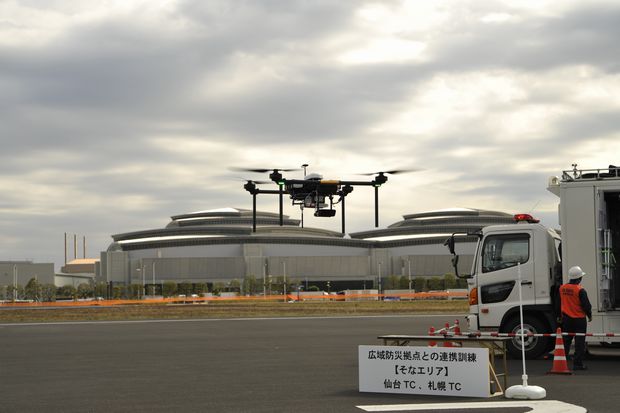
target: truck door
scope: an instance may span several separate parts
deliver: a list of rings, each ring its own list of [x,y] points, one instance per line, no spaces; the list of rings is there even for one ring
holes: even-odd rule
[[[517,283],[519,263],[521,272],[523,305],[534,304],[535,298],[534,278],[533,239],[531,230],[505,233],[489,233],[483,238],[479,256],[477,260],[477,279],[479,299],[479,322],[481,327],[498,327],[506,311],[519,304],[519,293]]]
[[[597,218],[596,224],[597,232],[597,271],[600,275],[599,280],[599,309],[605,311],[620,307],[620,284],[616,268],[617,264],[615,258],[619,252],[618,244],[620,221],[620,197],[618,192],[598,190],[596,198]]]

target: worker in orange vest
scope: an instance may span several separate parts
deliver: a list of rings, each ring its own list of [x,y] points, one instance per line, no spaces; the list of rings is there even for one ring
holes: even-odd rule
[[[561,309],[561,315],[562,331],[568,333],[586,333],[587,329],[587,320],[592,321],[591,305],[588,298],[586,291],[580,284],[582,277],[586,275],[579,266],[574,266],[569,269],[568,276],[569,282],[560,286],[559,290]],[[573,370],[586,370],[587,368],[583,363],[583,359],[585,352],[585,335],[575,336],[575,351],[573,359]],[[565,354],[568,356],[572,341],[573,336],[569,335],[564,340]]]

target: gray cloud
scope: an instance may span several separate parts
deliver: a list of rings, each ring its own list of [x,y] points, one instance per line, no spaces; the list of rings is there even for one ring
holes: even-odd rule
[[[620,33],[617,23],[620,13],[620,6],[616,4],[600,4],[592,3],[571,10],[560,16],[529,18],[525,21],[505,22],[494,24],[481,24],[476,20],[457,21],[450,32],[439,41],[432,65],[437,69],[450,71],[459,70],[478,70],[484,67],[517,69],[531,71],[552,69],[560,66],[585,64],[597,66],[607,71],[616,72],[618,67],[617,57],[620,47],[615,40]]]
[[[427,42],[424,59],[346,65],[338,60],[339,42],[349,38],[374,40],[375,32],[366,32],[356,13],[366,2],[282,1],[183,1],[152,20],[134,13],[103,16],[88,23],[73,23],[45,43],[12,47],[0,42],[0,144],[0,184],[6,189],[0,204],[4,257],[60,261],[62,232],[80,233],[92,239],[90,256],[107,246],[110,234],[166,225],[169,215],[203,209],[231,206],[250,208],[251,200],[239,181],[227,178],[227,166],[297,166],[305,161],[328,176],[352,178],[354,173],[396,168],[421,167],[428,171],[408,178],[393,178],[382,192],[382,213],[396,221],[400,216],[436,205],[490,208],[508,204],[533,206],[540,198],[547,204],[552,197],[544,189],[548,172],[558,173],[573,155],[573,146],[588,139],[611,143],[618,126],[616,107],[592,107],[568,94],[570,77],[547,82],[553,71],[581,64],[596,68],[603,76],[617,72],[619,6],[588,3],[552,17],[534,16],[490,2],[461,3],[447,24],[428,33],[414,26],[396,35],[404,39]],[[481,114],[454,119],[449,112],[437,113],[439,128],[428,133],[403,129],[386,132],[377,127],[406,111],[428,90],[428,83],[444,75],[462,76],[491,71],[522,76],[523,96],[504,102],[480,101]],[[528,145],[498,137],[497,118],[535,105],[571,109],[552,118],[526,138]],[[348,205],[350,231],[371,228],[372,193],[354,192]],[[519,13],[523,19],[483,25],[479,18],[491,12]],[[61,1],[46,6],[47,10],[76,11],[80,5]],[[261,198],[259,208],[275,211],[277,201]],[[543,167],[523,173],[520,162],[528,161]],[[308,220],[314,224],[339,229],[339,222]],[[5,22],[0,30],[25,26],[20,22]],[[455,155],[454,151],[470,147],[470,156]],[[287,205],[286,213],[296,217],[299,211]],[[388,2],[385,7],[396,8],[399,2]]]

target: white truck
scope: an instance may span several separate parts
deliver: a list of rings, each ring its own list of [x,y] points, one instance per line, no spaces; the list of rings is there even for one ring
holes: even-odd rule
[[[520,269],[524,315],[524,328],[526,333],[555,333],[558,304],[556,291],[565,280],[570,266],[579,265],[586,273],[582,280],[593,308],[593,321],[588,324],[588,332],[601,333],[620,333],[620,269],[616,267],[615,257],[620,257],[620,168],[612,165],[605,169],[581,170],[574,164],[572,170],[563,171],[562,177],[550,177],[547,190],[560,197],[559,212],[561,236],[555,230],[545,227],[528,214],[514,215],[520,225],[497,225],[485,227],[477,234],[454,234],[445,242],[454,256],[453,262],[457,276],[468,279],[470,313],[467,317],[470,331],[497,331],[505,333],[520,333],[518,275]],[[470,275],[458,275],[458,256],[455,250],[455,239],[461,235],[475,235],[479,237]],[[555,340],[551,337],[525,336],[526,357],[535,358],[552,350]],[[620,337],[595,337],[587,337],[587,341],[607,346],[620,346]],[[507,344],[510,354],[520,358],[521,352],[520,335]]]

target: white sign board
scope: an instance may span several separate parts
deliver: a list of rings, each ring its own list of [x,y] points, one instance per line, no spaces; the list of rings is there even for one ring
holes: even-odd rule
[[[360,345],[359,350],[359,392],[366,392],[475,397],[490,397],[489,353],[487,348],[427,347],[387,346],[374,346]]]

